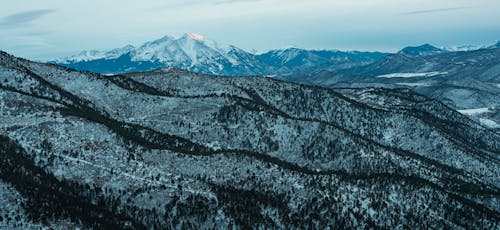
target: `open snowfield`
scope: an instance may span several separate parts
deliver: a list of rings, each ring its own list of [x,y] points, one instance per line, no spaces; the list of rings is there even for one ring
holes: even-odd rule
[[[426,72],[422,73],[396,73],[388,74],[377,76],[377,78],[405,78],[422,77],[430,77],[442,75],[446,75],[448,73],[446,72]]]

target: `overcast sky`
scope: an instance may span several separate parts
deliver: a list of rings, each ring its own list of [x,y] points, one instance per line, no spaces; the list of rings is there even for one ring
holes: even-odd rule
[[[395,51],[405,46],[429,43],[439,46],[469,44],[491,44],[500,38],[500,0],[140,0],[71,0],[20,0],[10,1],[4,0],[0,8],[0,49],[27,58],[44,59],[64,56],[88,49],[108,49],[120,47],[129,44],[136,45],[168,35],[179,36],[187,32],[196,32],[221,43],[232,44],[245,49],[261,51],[292,46],[303,48],[324,49]]]

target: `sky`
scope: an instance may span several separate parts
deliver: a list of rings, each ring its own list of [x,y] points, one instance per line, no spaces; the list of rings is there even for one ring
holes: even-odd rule
[[[260,52],[278,48],[294,47],[310,49],[325,49],[383,51],[395,52],[405,46],[429,43],[436,46],[475,45],[492,44],[500,39],[500,0],[140,0],[71,0],[22,0],[10,1],[4,0],[0,9],[0,49],[22,57],[38,60],[48,60],[77,53],[82,50],[106,50],[131,44],[135,46],[168,35],[178,37],[188,32],[195,32],[220,43],[234,45],[247,50]]]

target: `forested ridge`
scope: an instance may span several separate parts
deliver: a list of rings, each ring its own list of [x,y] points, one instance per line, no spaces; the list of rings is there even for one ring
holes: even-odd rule
[[[289,83],[258,77],[229,78],[191,73],[175,69],[107,76],[29,61],[0,53],[0,163],[1,193],[5,195],[5,208],[0,208],[0,227],[35,228],[39,226],[140,229],[201,228],[392,228],[397,227],[494,229],[498,227],[500,217],[499,190],[500,135],[435,101],[406,90],[396,89],[347,89],[335,90]]]

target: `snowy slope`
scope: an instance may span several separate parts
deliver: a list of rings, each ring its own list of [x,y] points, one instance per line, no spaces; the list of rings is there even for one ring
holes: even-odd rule
[[[423,73],[394,73],[377,76],[376,78],[405,78],[422,77],[430,77],[442,75],[446,75],[448,73],[446,72],[425,72]]]
[[[430,56],[447,52],[448,51],[433,46],[429,44],[423,44],[425,45],[417,46],[411,46],[403,48],[402,50],[397,53],[416,57],[429,56]]]
[[[476,50],[451,52],[452,51],[441,51],[430,45],[425,45],[417,47],[409,47],[396,54],[388,56],[371,64],[335,71],[325,71],[309,74],[299,74],[291,76],[278,76],[279,79],[329,87],[341,88],[348,87],[383,87],[392,88],[407,87],[430,98],[436,99],[457,110],[481,108],[500,108],[500,102],[500,53],[500,48],[491,47]],[[500,123],[500,116],[496,116],[492,113],[486,113],[484,118]],[[439,53],[430,55],[434,51]]]
[[[62,58],[55,60],[55,62],[67,64],[77,62],[90,61],[98,59],[110,59],[117,58],[127,53],[132,51],[135,47],[131,45],[128,45],[121,48],[114,49],[109,51],[99,51],[97,50],[83,51],[76,55],[64,58]]]
[[[326,229],[332,225],[350,229],[381,228],[386,229],[405,228],[498,229],[500,221],[500,135],[440,103],[405,89],[330,89],[289,83],[261,77],[223,77],[198,74],[174,68],[107,76],[29,61],[0,52],[0,189],[0,216],[8,215],[6,224],[0,218],[0,228],[38,228],[37,223],[47,229],[57,223],[64,229],[80,227],[98,229]]]

